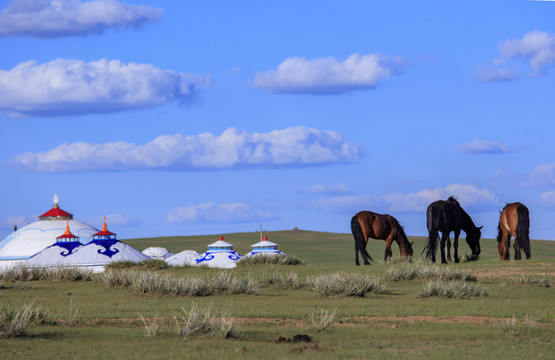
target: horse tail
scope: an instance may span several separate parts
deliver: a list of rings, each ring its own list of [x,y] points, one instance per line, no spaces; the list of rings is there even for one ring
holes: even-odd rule
[[[440,214],[438,209],[435,207],[430,207],[427,212],[427,223],[429,234],[427,241],[422,253],[426,252],[425,257],[429,259],[434,259],[435,257],[439,235],[438,233],[439,225],[439,218]]]
[[[527,207],[521,204],[517,208],[518,219],[516,231],[516,241],[518,241],[521,249],[526,253],[526,259],[530,259],[531,255],[530,243],[529,234],[529,228],[530,224],[529,219],[529,212]]]
[[[499,221],[497,229],[498,229],[497,241],[499,244],[502,240],[502,236],[501,221],[502,216],[504,209],[505,211],[506,206],[501,210],[499,212],[500,216],[499,217]]]
[[[413,251],[412,246],[407,237],[404,230],[404,227],[400,225],[400,224],[395,218],[395,222],[397,227],[398,240],[400,244],[404,249],[407,256],[411,256],[413,255]]]
[[[355,243],[355,247],[360,251],[364,259],[364,256],[368,257],[372,262],[373,260],[366,250],[366,245],[364,241],[364,237],[357,215],[354,215],[351,221],[351,228]]]

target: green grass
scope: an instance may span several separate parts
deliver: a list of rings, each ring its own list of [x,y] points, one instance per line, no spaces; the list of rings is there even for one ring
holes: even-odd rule
[[[27,330],[24,336],[0,340],[0,357],[14,359],[76,358],[91,359],[211,359],[215,358],[238,359],[274,358],[278,359],[421,358],[440,359],[449,358],[512,359],[553,357],[555,326],[555,288],[536,285],[537,280],[555,281],[555,242],[532,240],[532,260],[498,261],[496,240],[482,239],[482,254],[478,260],[458,264],[436,265],[448,274],[471,274],[476,280],[464,283],[487,290],[487,296],[472,296],[465,298],[421,297],[421,291],[432,278],[388,279],[389,268],[400,269],[413,264],[378,261],[383,257],[385,241],[371,241],[367,248],[376,261],[370,266],[355,267],[352,235],[294,231],[268,233],[286,254],[307,260],[304,266],[285,266],[273,264],[258,264],[223,270],[196,267],[141,270],[117,269],[118,272],[141,272],[174,279],[200,278],[205,279],[247,279],[258,286],[255,293],[232,294],[224,292],[202,297],[180,296],[169,292],[162,295],[142,292],[126,286],[110,287],[93,274],[93,281],[75,281],[44,278],[30,281],[1,278],[0,296],[3,306],[12,309],[32,303],[47,314],[45,319]],[[309,279],[317,277],[327,278],[334,274],[350,274],[352,278],[380,279],[386,287],[383,293],[370,292],[364,296],[323,296],[311,288]],[[217,236],[127,240],[130,244],[140,250],[150,246],[163,246],[174,252],[190,249],[202,252]],[[225,318],[218,331],[178,336],[176,323],[184,333],[186,314],[196,307],[210,310],[215,320]],[[237,251],[244,254],[259,240],[259,233],[225,234],[225,240],[234,244]],[[311,344],[277,343],[279,337],[291,338],[297,334],[308,334],[313,340]],[[416,259],[424,244],[424,238],[412,238]],[[156,323],[163,328],[159,336],[147,336],[147,324],[155,331]],[[460,254],[469,250],[461,240]],[[400,257],[394,248],[394,260]]]

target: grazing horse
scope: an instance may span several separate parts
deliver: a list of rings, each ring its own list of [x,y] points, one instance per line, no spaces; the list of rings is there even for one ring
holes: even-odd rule
[[[366,247],[369,238],[385,240],[386,246],[384,260],[392,256],[391,244],[394,240],[398,243],[402,256],[413,256],[412,244],[408,241],[403,228],[395,218],[389,215],[384,215],[375,213],[368,211],[362,211],[353,216],[351,223],[351,227],[355,244],[355,261],[356,265],[360,265],[358,255],[360,250],[365,265],[370,265],[369,260],[373,260],[367,252]]]
[[[499,256],[501,260],[509,260],[510,256],[509,252],[510,246],[510,239],[512,235],[514,238],[514,260],[521,260],[521,250],[523,250],[526,256],[526,259],[530,259],[531,255],[529,235],[529,211],[527,207],[521,203],[517,202],[507,204],[500,213],[500,218],[498,228],[498,234],[497,238],[498,244]]]
[[[481,250],[479,242],[481,235],[481,231],[482,227],[476,227],[468,214],[463,209],[455,198],[451,196],[445,201],[441,200],[431,203],[427,210],[427,225],[429,236],[423,252],[426,251],[426,257],[435,263],[436,257],[437,242],[439,237],[438,231],[442,233],[440,244],[441,259],[442,263],[448,263],[446,259],[451,260],[450,251],[450,240],[449,236],[450,232],[454,231],[454,262],[459,263],[458,250],[458,238],[462,229],[466,234],[466,240],[474,256],[478,256]],[[444,250],[446,242],[447,244],[447,259]]]

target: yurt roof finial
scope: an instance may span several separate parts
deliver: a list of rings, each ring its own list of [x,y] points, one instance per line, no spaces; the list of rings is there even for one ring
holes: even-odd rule
[[[64,235],[72,235],[70,231],[69,224],[69,219],[67,219],[66,229]]]
[[[116,234],[111,232],[107,229],[106,221],[106,217],[104,214],[104,219],[102,229],[98,232],[94,234],[93,235],[93,240],[116,240]]]
[[[55,193],[53,198],[53,202],[54,202],[53,208],[59,208],[58,202],[59,204],[59,198],[57,194]]]
[[[103,225],[101,231],[109,231],[107,230],[106,219],[106,215],[104,215]]]
[[[79,241],[79,237],[71,233],[69,225],[69,219],[67,219],[66,229],[64,233],[56,238],[57,240],[57,242],[77,242]]]

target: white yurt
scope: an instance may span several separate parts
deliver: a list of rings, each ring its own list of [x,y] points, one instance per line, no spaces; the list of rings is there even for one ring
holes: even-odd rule
[[[214,268],[228,269],[236,267],[236,261],[240,259],[241,255],[233,250],[233,245],[229,243],[224,241],[221,235],[217,241],[208,245],[209,250],[201,255],[196,259],[195,258],[195,263],[200,266],[204,265],[209,267]]]
[[[277,255],[283,255],[288,256],[278,249],[278,244],[268,241],[268,237],[264,236],[261,241],[257,243],[252,245],[252,251],[245,255],[248,256],[253,256],[261,254],[266,256]]]
[[[152,259],[163,260],[165,260],[170,257],[174,254],[165,248],[161,247],[150,247],[142,251],[142,253],[148,256]]]
[[[196,265],[195,259],[196,259],[201,255],[197,252],[192,250],[184,250],[165,259],[166,263],[171,266],[185,266],[187,265],[192,266]]]
[[[74,219],[73,215],[60,208],[58,204],[59,198],[55,194],[53,207],[43,214],[39,216],[39,220],[18,229],[9,235],[0,242],[0,269],[9,267],[22,262],[46,248],[56,243],[59,235],[63,233],[68,222],[71,229],[74,235],[79,237],[81,242],[85,244],[92,240],[92,235],[99,231],[98,229],[82,222]]]
[[[103,272],[105,265],[112,262],[125,261],[139,262],[150,258],[131,246],[116,239],[116,235],[108,230],[106,224],[106,218],[104,218],[103,228],[92,236],[92,241],[80,248],[74,253],[64,258],[59,265],[85,268],[89,268],[96,272]]]
[[[44,249],[31,257],[22,263],[25,267],[37,267],[44,268],[61,266],[61,262],[68,256],[75,253],[79,248],[83,246],[80,242],[78,237],[71,233],[69,226],[69,220],[67,223],[66,230],[63,234],[57,237],[56,243]]]

